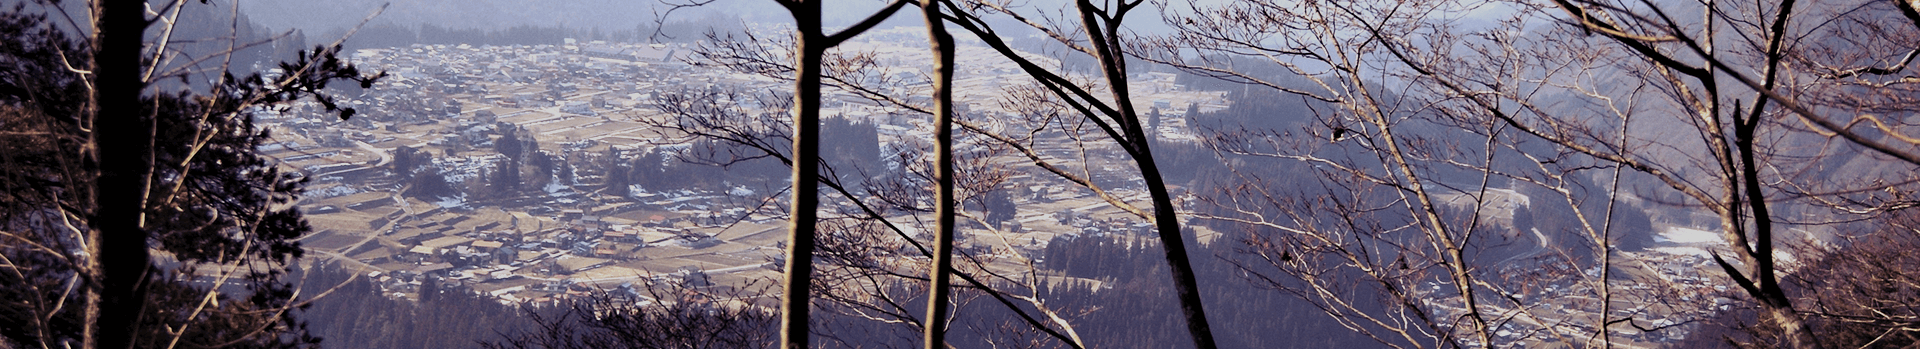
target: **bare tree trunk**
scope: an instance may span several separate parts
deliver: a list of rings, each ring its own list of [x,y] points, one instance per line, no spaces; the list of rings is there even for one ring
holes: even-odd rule
[[[1188,328],[1197,348],[1216,348],[1198,289],[1196,276],[1191,265],[1175,209],[1172,204],[1170,194],[1147,147],[1142,146],[1138,162],[1141,169],[1144,185],[1148,188],[1154,209],[1154,221],[1159,237],[1162,242],[1179,298],[1182,311],[1187,321]]]
[[[936,178],[937,182],[936,205],[936,239],[929,278],[928,307],[924,330],[924,348],[929,349],[945,348],[946,320],[949,315],[948,303],[955,225],[955,176],[953,146],[953,116],[952,85],[955,64],[953,39],[944,26],[937,0],[922,0],[921,5],[927,23],[931,50],[934,57],[934,116],[936,120]]]
[[[797,28],[795,47],[796,56],[793,150],[793,187],[788,257],[785,264],[786,278],[781,319],[781,341],[783,348],[808,348],[810,291],[818,203],[819,161],[819,106],[822,57],[825,51],[825,37],[821,33],[821,3],[817,0],[804,0],[789,3]]]
[[[1735,142],[1740,157],[1743,188],[1754,219],[1756,238],[1753,254],[1757,255],[1753,267],[1759,280],[1759,290],[1764,293],[1763,302],[1768,305],[1768,313],[1784,331],[1790,343],[1796,348],[1820,347],[1820,343],[1798,314],[1794,313],[1793,304],[1779,285],[1775,271],[1772,214],[1760,181],[1755,154],[1756,133],[1767,102],[1767,98],[1756,98],[1750,115],[1743,120],[1739,110],[1731,114],[1734,119]],[[1786,0],[1781,2],[1767,33],[1768,43],[1766,54],[1767,64],[1764,71],[1765,89],[1773,88],[1776,82],[1779,62],[1785,57],[1781,52],[1788,22],[1792,17],[1795,0]]]
[[[1126,69],[1119,40],[1120,21],[1131,6],[1119,4],[1115,15],[1102,16],[1089,0],[1076,1],[1084,29],[1112,93],[1119,115],[1114,115],[1126,137],[1116,141],[1132,143],[1133,155],[1142,175],[1143,184],[1150,194],[1153,208],[1153,221],[1161,241],[1178,296],[1181,309],[1191,336],[1197,348],[1210,349],[1217,347],[1212,335],[1178,219],[1170,194],[1152,155],[1150,138],[1146,137],[1146,132],[1155,130],[1144,130],[1139,116],[1132,103],[1127,86]],[[1108,21],[1098,21],[1097,17],[1106,17]]]
[[[89,221],[94,234],[90,237],[91,259],[97,261],[100,292],[97,322],[91,325],[98,342],[89,348],[130,348],[135,342],[136,326],[144,309],[146,284],[150,263],[146,232],[142,229],[142,215],[147,181],[150,171],[151,129],[142,120],[140,98],[143,85],[139,72],[145,23],[144,2],[127,0],[103,1],[94,3],[94,85],[91,148],[93,164],[98,173],[93,216]]]

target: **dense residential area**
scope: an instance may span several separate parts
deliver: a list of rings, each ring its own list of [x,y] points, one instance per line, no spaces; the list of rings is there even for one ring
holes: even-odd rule
[[[285,112],[266,111],[257,120],[282,136],[261,150],[316,177],[302,203],[317,232],[300,240],[304,247],[321,255],[358,261],[384,293],[414,299],[423,282],[441,282],[441,290],[471,290],[510,304],[553,304],[580,288],[609,288],[641,278],[694,278],[724,286],[777,276],[784,228],[765,194],[780,191],[765,178],[729,173],[680,158],[700,156],[690,143],[675,143],[653,124],[673,117],[655,109],[659,94],[687,90],[751,91],[781,88],[778,82],[698,67],[685,45],[643,45],[567,39],[554,45],[514,46],[430,45],[358,50],[352,62],[387,72],[391,77],[340,104],[365,111],[346,121],[322,119],[318,105],[297,106]],[[993,217],[1001,235],[980,228],[965,245],[987,254],[1010,246],[1032,254],[1060,235],[1139,234],[1143,226],[1125,222],[1090,192],[1025,173],[1005,184],[1002,205],[1021,205],[1020,216]],[[861,171],[896,169],[906,148],[933,141],[927,121],[873,100],[841,92],[826,105],[849,131],[868,138],[845,141],[850,148],[866,148]],[[1142,107],[1166,109],[1163,138],[1192,144],[1180,110],[1217,111],[1228,107],[1224,92],[1187,91],[1171,73],[1141,73],[1132,84],[1149,95]],[[928,88],[913,48],[894,44],[882,37],[851,49],[868,50],[899,64],[869,78],[901,92]],[[986,66],[961,81],[961,93],[983,107],[969,112],[988,115],[1010,112],[989,106],[1015,68]],[[509,160],[520,157],[519,185],[502,185]],[[1074,156],[1069,148],[1042,149],[1060,159]],[[515,142],[524,153],[507,156],[504,144]],[[1113,192],[1138,199],[1145,194],[1122,187]],[[688,177],[724,177],[718,184]],[[892,30],[894,36],[912,36],[909,30]]]

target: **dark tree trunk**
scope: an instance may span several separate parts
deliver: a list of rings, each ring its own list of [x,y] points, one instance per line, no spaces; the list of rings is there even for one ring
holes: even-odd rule
[[[1120,8],[1118,14],[1101,17],[1096,6],[1087,0],[1080,0],[1077,4],[1081,19],[1105,79],[1109,85],[1119,114],[1115,118],[1126,138],[1117,141],[1131,143],[1132,155],[1140,170],[1144,185],[1150,194],[1153,208],[1153,219],[1158,235],[1162,242],[1182,312],[1192,339],[1198,349],[1212,349],[1217,347],[1212,335],[1179,222],[1169,191],[1151,152],[1151,142],[1147,136],[1137,111],[1132,104],[1127,86],[1125,62],[1121,52],[1122,46],[1119,41],[1120,21],[1129,7]]]
[[[148,236],[142,225],[146,186],[151,167],[152,134],[148,118],[142,116],[140,98],[144,85],[140,76],[143,35],[146,25],[143,2],[127,0],[97,1],[94,6],[94,84],[91,150],[99,175],[96,181],[94,215],[89,221],[94,233],[89,238],[97,251],[93,256],[97,266],[101,290],[97,321],[92,329],[97,338],[96,348],[130,348],[135,341],[136,326],[144,310],[146,285],[151,265],[148,249]]]
[[[781,330],[782,347],[791,349],[808,347],[810,286],[818,204],[819,160],[819,106],[822,57],[827,47],[821,26],[821,0],[801,0],[787,4],[795,19],[798,36],[795,44],[796,60],[795,100],[793,114],[793,187],[789,241],[789,252],[785,267],[787,279],[782,301]]]

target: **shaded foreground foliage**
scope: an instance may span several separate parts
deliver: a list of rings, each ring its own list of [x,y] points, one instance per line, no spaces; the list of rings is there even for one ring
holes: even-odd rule
[[[540,349],[587,348],[742,348],[765,347],[771,338],[776,321],[773,313],[750,303],[755,297],[742,290],[759,293],[765,288],[695,287],[686,282],[674,281],[650,282],[643,280],[644,284],[610,290],[590,290],[584,295],[555,306],[527,310],[522,313],[535,325],[501,333],[503,337],[483,345],[488,348]]]
[[[1920,321],[1920,255],[1912,252],[1920,249],[1920,213],[1905,209],[1861,224],[1855,224],[1838,245],[1793,247],[1826,252],[1821,258],[1800,266],[1783,280],[1787,291],[1806,316],[1808,325],[1825,344],[1845,344],[1849,346],[1881,348],[1906,348],[1920,342],[1912,329]],[[1690,347],[1712,347],[1725,346],[1758,348],[1786,346],[1788,341],[1784,332],[1761,316],[1760,306],[1749,301],[1731,304],[1715,318],[1702,324],[1698,335],[1692,336],[1681,346]]]
[[[240,57],[242,43],[214,49],[206,45],[181,45],[167,53],[187,56],[187,63],[223,56],[228,62],[209,71],[194,63],[164,64],[158,57],[146,57],[151,66],[76,69],[71,62],[93,62],[94,49],[50,16],[52,4],[17,3],[0,10],[0,61],[7,67],[0,80],[0,180],[0,295],[9,301],[0,304],[0,346],[86,347],[98,336],[104,346],[200,348],[312,348],[318,341],[292,313],[302,292],[285,275],[303,253],[295,239],[310,231],[300,211],[292,205],[308,178],[278,169],[276,161],[256,152],[272,135],[253,123],[253,114],[278,104],[311,98],[346,117],[352,111],[334,108],[329,97],[319,93],[329,82],[344,79],[369,84],[373,81],[333,55],[338,47],[315,47],[277,65],[288,74],[270,77],[228,74],[228,67],[260,63],[271,53],[257,52]],[[119,103],[109,112],[88,95],[111,84],[124,92],[130,80],[137,103]],[[111,187],[139,188],[113,195],[140,197],[128,207],[137,219],[113,215],[99,198]],[[144,133],[143,141],[104,143],[106,131]],[[138,256],[120,256],[102,249],[103,242],[140,248]],[[204,32],[225,25],[199,22],[174,27],[184,33]],[[271,42],[255,33],[234,33],[227,40]],[[149,78],[117,75],[107,83],[109,72],[147,72]],[[133,230],[101,233],[116,222]],[[131,152],[145,161],[112,161]],[[102,270],[132,271],[124,280]],[[110,178],[107,173],[137,173],[145,176]],[[127,328],[94,324],[95,320],[127,324]],[[172,7],[169,12],[180,18],[190,10]],[[178,81],[209,81],[204,85],[167,82]],[[206,15],[205,8],[194,8],[192,16]]]

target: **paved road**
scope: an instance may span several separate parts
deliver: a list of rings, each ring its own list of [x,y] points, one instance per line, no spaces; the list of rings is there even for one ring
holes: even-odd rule
[[[370,144],[358,140],[354,140],[357,147],[376,154],[380,157],[376,163],[369,165],[373,167],[379,167],[387,165],[392,161],[392,157],[390,153],[391,148],[381,148],[375,147]]]

